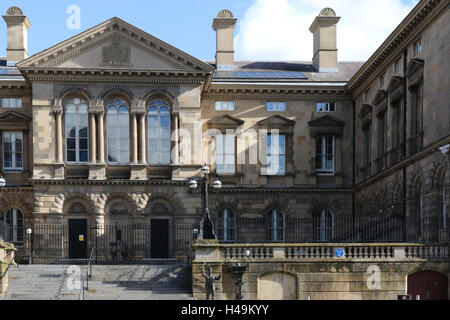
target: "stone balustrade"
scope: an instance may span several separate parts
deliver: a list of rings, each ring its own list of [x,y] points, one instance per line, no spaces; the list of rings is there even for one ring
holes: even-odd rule
[[[248,262],[267,261],[277,261],[284,260],[288,261],[347,260],[396,260],[398,261],[420,259],[433,260],[450,259],[450,244],[424,245],[426,244],[271,244],[268,243],[264,244],[195,244],[196,252],[200,252],[211,255],[213,251],[215,259],[225,262],[235,262],[244,261]],[[201,254],[195,258],[203,259]]]
[[[195,258],[192,264],[193,282],[193,295],[200,300],[205,299],[205,280],[201,271],[203,264],[213,269],[213,274],[223,276],[216,283],[216,293],[219,300],[234,300],[237,295],[237,270],[242,268],[242,295],[245,300],[265,299],[302,300],[310,299],[318,300],[397,300],[398,296],[408,293],[407,277],[416,272],[434,270],[450,277],[450,243],[436,244],[437,245],[400,243],[374,244],[353,243],[347,244],[309,243],[293,244],[275,243],[253,244],[221,244],[216,241],[198,241],[194,244]]]

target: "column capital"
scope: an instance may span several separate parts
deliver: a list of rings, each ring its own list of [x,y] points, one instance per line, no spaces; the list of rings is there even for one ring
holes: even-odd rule
[[[63,109],[61,105],[54,105],[53,107],[52,105],[51,113],[54,115],[61,115],[63,113]]]
[[[89,105],[88,112],[89,114],[98,115],[104,114],[105,110],[104,110],[103,106],[95,106],[91,105],[90,107]]]
[[[130,113],[132,115],[139,116],[137,117],[144,116],[145,116],[146,112],[146,109],[145,108],[137,107],[132,107]]]

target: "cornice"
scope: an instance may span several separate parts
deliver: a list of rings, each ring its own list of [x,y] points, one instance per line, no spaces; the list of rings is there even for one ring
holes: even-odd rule
[[[419,3],[370,58],[348,83],[348,87],[349,91],[356,95],[363,89],[362,86],[366,81],[371,82],[377,75],[377,70],[382,70],[381,66],[388,63],[393,59],[401,52],[408,41],[412,41],[411,37],[420,32],[444,9],[448,8],[448,0],[426,0]]]
[[[286,100],[310,100],[314,101],[326,99],[333,101],[352,101],[353,99],[351,95],[344,89],[330,90],[332,89],[304,89],[294,88],[290,89],[268,88],[223,88],[219,89],[211,89],[202,95],[202,99],[209,99],[216,100],[221,99],[244,100],[260,99],[261,100],[275,99]]]
[[[43,81],[66,82],[97,83],[150,83],[173,84],[203,84],[209,74],[191,72],[186,70],[166,71],[122,70],[81,69],[56,69],[50,70],[31,68],[27,68],[22,70],[30,81]]]
[[[433,154],[442,152],[440,150],[441,147],[450,143],[450,135],[429,146],[425,148],[416,154],[390,167],[386,169],[380,173],[361,182],[354,187],[355,192],[360,191],[391,175],[400,170],[426,158]]]

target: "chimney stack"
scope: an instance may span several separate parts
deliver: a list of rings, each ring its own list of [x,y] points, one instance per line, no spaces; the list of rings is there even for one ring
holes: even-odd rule
[[[234,29],[237,21],[229,10],[221,10],[218,14],[217,18],[215,18],[213,24],[213,28],[216,32],[216,69],[234,69]]]
[[[14,6],[7,10],[6,15],[3,16],[7,26],[7,61],[8,65],[12,66],[21,61],[28,58],[28,30],[31,26],[30,22],[27,17],[23,15],[23,11],[19,8]]]
[[[314,52],[313,63],[319,70],[319,72],[338,72],[338,61],[337,38],[337,24],[340,20],[340,17],[336,17],[336,14],[334,10],[330,8],[324,8],[315,19],[310,28],[310,32],[313,33],[314,45]]]

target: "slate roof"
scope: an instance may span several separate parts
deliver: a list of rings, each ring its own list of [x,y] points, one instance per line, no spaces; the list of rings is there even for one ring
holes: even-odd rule
[[[319,73],[315,66],[311,62],[291,61],[281,62],[283,61],[239,61],[235,63],[235,69],[231,70],[216,70],[213,77],[214,81],[231,81],[235,82],[244,81],[265,81],[269,80],[275,82],[279,81],[300,82],[348,82],[361,67],[363,66],[364,62],[338,62],[338,72],[325,72]],[[214,62],[207,62],[214,66]]]
[[[22,75],[19,70],[15,67],[7,66],[7,62],[5,57],[0,57],[0,80],[2,80],[25,81]]]

